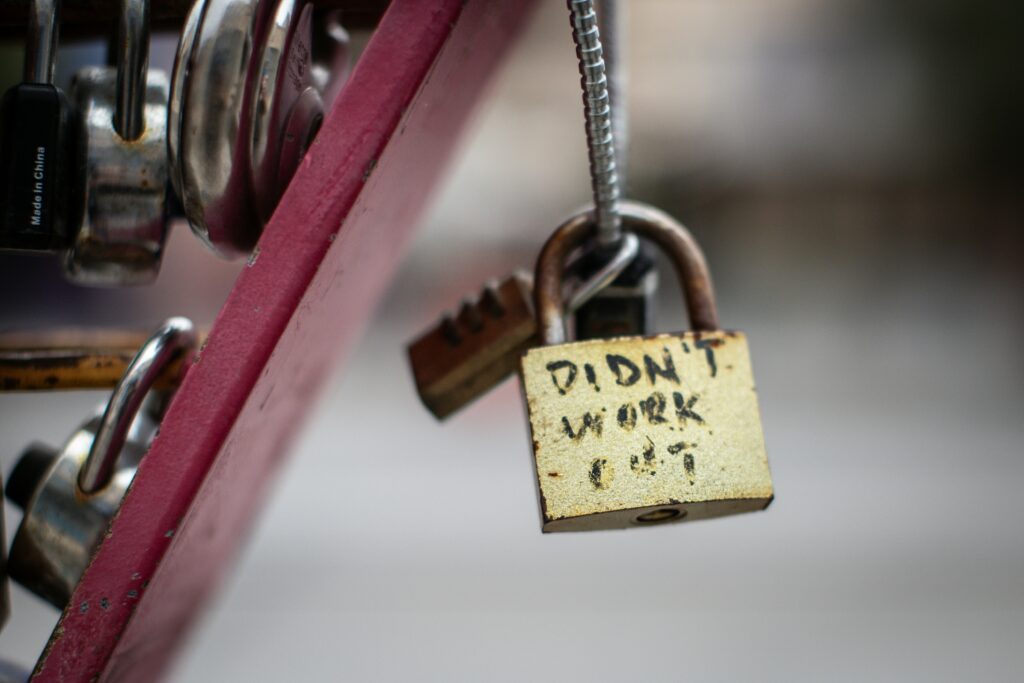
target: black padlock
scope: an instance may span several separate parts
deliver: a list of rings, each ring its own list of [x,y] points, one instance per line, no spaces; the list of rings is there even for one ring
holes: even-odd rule
[[[642,247],[635,257],[616,279],[581,306],[573,315],[574,332],[576,340],[601,339],[624,336],[641,336],[650,334],[654,316],[654,296],[657,290],[658,274],[654,260]],[[593,250],[584,254],[572,267],[573,275],[584,280],[601,267],[605,259],[600,250]]]
[[[50,251],[66,247],[74,217],[69,215],[76,177],[74,113],[66,97],[53,83],[58,31],[58,0],[32,0],[26,49],[24,82],[9,89],[3,99],[0,120],[0,248]]]

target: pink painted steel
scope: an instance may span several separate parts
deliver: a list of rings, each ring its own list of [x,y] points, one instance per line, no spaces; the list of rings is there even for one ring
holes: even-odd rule
[[[351,346],[386,288],[409,235],[475,102],[534,4],[533,0],[393,0],[260,241],[257,251],[238,279],[167,414],[160,433],[37,666],[34,681],[150,681],[162,676],[204,603],[238,551],[290,441],[331,366]]]

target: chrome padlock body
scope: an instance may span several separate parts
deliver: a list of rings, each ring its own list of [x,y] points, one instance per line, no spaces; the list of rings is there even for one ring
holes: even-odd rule
[[[190,320],[171,317],[141,347],[111,395],[109,402],[74,433],[62,450],[47,466],[37,466],[39,448],[29,449],[13,472],[7,494],[9,499],[24,506],[24,515],[11,547],[8,565],[10,577],[63,610],[123,499],[140,462],[156,434],[167,397],[150,391],[163,372],[196,344],[196,335]]]
[[[178,47],[172,81],[168,149],[175,188],[193,232],[218,254],[229,257],[241,256],[251,250],[259,237],[261,225],[253,210],[249,174],[250,101],[256,84],[252,80],[254,46],[260,43],[267,17],[271,15],[274,3],[255,0],[196,0],[186,20]]]
[[[621,207],[625,228],[655,243],[672,258],[686,298],[693,332],[565,343],[564,306],[559,295],[564,257],[593,233],[590,215],[578,215],[559,228],[540,253],[535,276],[535,307],[543,345],[531,349],[521,358],[520,371],[532,436],[544,532],[620,528],[725,515],[762,509],[772,501],[773,493],[746,341],[741,333],[720,331],[710,278],[700,249],[686,230],[660,210],[627,201]]]
[[[282,148],[289,135],[289,124],[298,112],[304,112],[304,128],[323,118],[323,104],[319,93],[313,86],[312,31],[313,5],[295,0],[280,0],[265,36],[258,60],[254,98],[251,110],[252,116],[249,157],[253,197],[260,220],[265,223],[269,220],[297,165],[297,161],[287,176],[282,175],[281,160]],[[302,130],[297,142],[307,145],[310,131]],[[301,106],[297,106],[302,99],[309,100]]]
[[[282,147],[286,136],[301,131],[301,152],[319,128],[324,108],[318,91],[307,92],[312,84],[312,6],[300,0],[196,0],[185,22],[177,50],[171,92],[168,151],[172,168],[172,181],[193,232],[215,252],[228,258],[246,255],[254,246],[291,176],[282,176]],[[284,167],[293,173],[297,166],[292,153]],[[292,115],[299,113],[308,115],[301,122]]]
[[[23,519],[12,543],[9,564],[9,573],[13,579],[61,610],[68,602],[96,547],[118,507],[135,474],[137,464],[146,450],[158,424],[149,414],[142,413],[134,424],[121,454],[121,464],[108,485],[93,495],[81,495],[77,483],[79,473],[90,452],[104,412],[102,406],[74,432],[45,474],[27,505]]]
[[[99,286],[141,285],[151,283],[158,275],[167,234],[168,163],[167,158],[167,111],[169,96],[169,79],[163,71],[149,70],[145,85],[144,132],[137,140],[125,140],[115,131],[113,122],[117,103],[117,70],[112,68],[85,68],[76,75],[70,94],[80,114],[81,128],[79,139],[81,158],[85,160],[80,227],[65,255],[64,264],[66,277],[79,284]]]

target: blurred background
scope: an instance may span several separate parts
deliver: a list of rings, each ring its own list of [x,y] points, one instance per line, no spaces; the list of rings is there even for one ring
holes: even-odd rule
[[[995,1],[632,0],[627,35],[631,136],[628,195],[660,206],[684,221],[701,241],[715,277],[723,325],[749,334],[777,500],[763,513],[624,532],[541,536],[524,409],[512,381],[441,426],[419,404],[403,357],[406,342],[485,280],[531,263],[545,236],[589,195],[577,69],[564,2],[543,2],[489,94],[377,317],[316,404],[240,561],[172,672],[172,681],[385,680],[1013,680],[1024,670],[1024,515],[1018,500],[1024,476],[1024,267],[1024,126],[1024,5]],[[49,260],[0,257],[0,329],[76,324],[150,325],[173,313],[210,324],[239,267],[207,254],[182,226],[173,235],[158,285],[143,290],[111,292],[71,288]],[[0,463],[7,472],[22,447],[36,438],[60,444],[102,394],[0,395]],[[56,622],[56,611],[14,586],[12,619],[0,639],[0,656],[31,666]],[[381,408],[403,417],[382,461],[353,457],[387,427]],[[662,330],[683,326],[679,295],[664,277],[658,316]],[[7,505],[8,540],[20,514]]]

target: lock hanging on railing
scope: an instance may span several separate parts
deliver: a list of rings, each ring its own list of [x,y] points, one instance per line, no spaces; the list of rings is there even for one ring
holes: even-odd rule
[[[80,284],[107,286],[150,284],[158,274],[167,235],[167,193],[168,189],[167,122],[169,83],[165,72],[148,69],[149,33],[149,0],[121,0],[117,62],[116,68],[85,68],[76,74],[70,95],[80,116],[79,150],[84,163],[79,197],[81,220],[63,260],[67,279]]]
[[[762,509],[770,503],[773,493],[746,340],[741,333],[720,331],[711,280],[702,253],[689,232],[665,213],[640,203],[626,202],[621,205],[624,228],[657,244],[672,260],[685,296],[693,332],[565,343],[565,312],[561,294],[563,265],[568,253],[591,236],[594,227],[590,213],[579,214],[562,225],[546,243],[537,261],[535,277],[535,307],[542,344],[523,355],[520,368],[532,437],[544,532],[619,528],[685,519],[696,519]]]
[[[196,336],[191,322],[182,317],[168,319],[140,349],[112,394],[108,404],[77,429],[59,454],[38,445],[29,448],[17,464],[7,483],[6,496],[24,509],[24,515],[12,544],[8,566],[11,578],[61,609],[67,604],[134,476],[137,467],[155,435],[163,409],[162,398],[150,391],[159,375],[182,354],[195,346]]]

